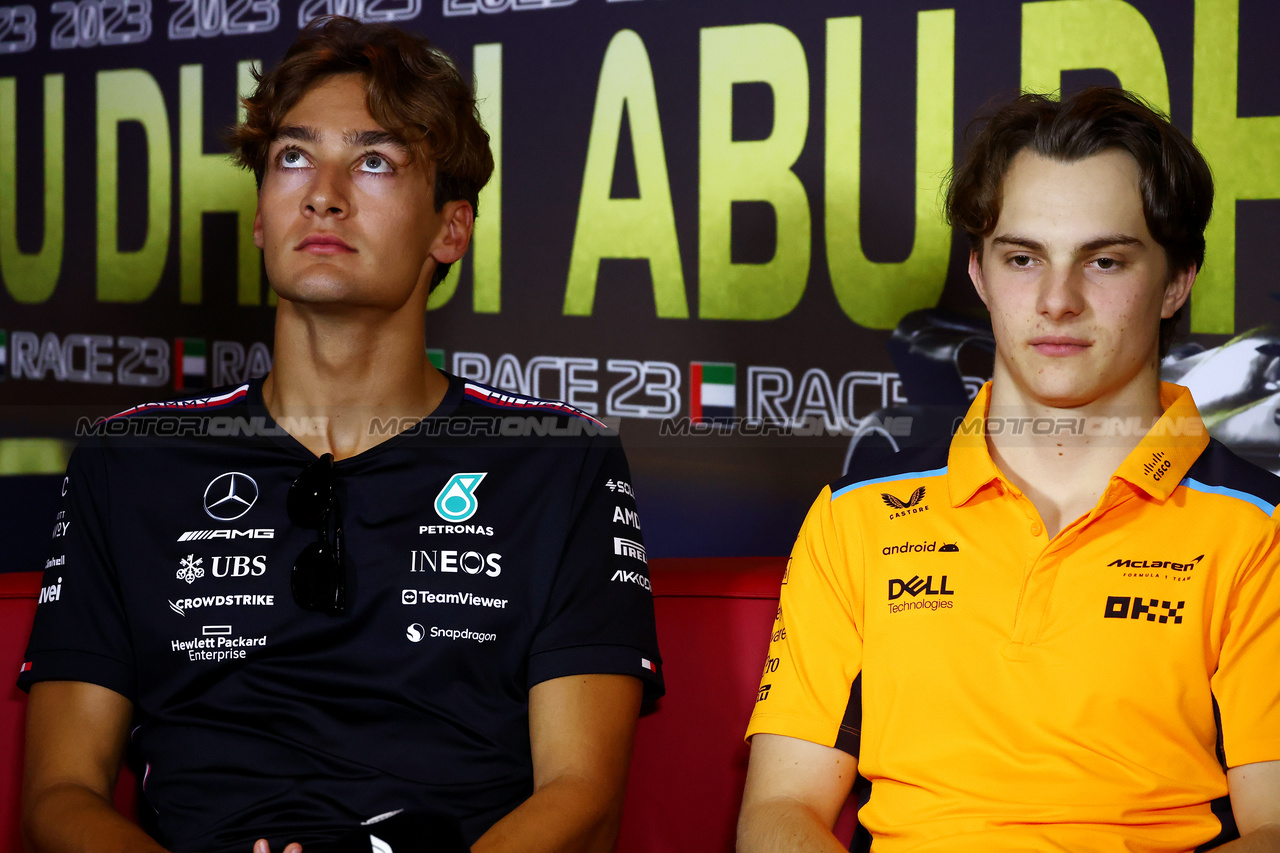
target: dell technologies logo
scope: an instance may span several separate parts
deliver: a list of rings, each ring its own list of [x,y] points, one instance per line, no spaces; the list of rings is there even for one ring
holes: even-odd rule
[[[204,509],[208,516],[218,521],[232,521],[245,515],[255,504],[259,494],[258,486],[251,476],[240,472],[227,472],[217,477],[209,483],[204,494]]]

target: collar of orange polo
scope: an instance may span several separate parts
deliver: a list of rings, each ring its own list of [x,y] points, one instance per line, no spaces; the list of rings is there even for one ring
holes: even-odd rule
[[[1153,424],[1143,424],[1139,418],[1118,417],[1080,420],[1069,428],[1084,430],[1086,434],[1128,436],[1141,433],[1142,437],[1114,474],[1158,500],[1167,499],[1208,444],[1209,436],[1188,389],[1177,385],[1161,382],[1159,401],[1164,414]],[[986,443],[991,382],[980,389],[953,438],[948,455],[948,483],[952,505],[958,507],[967,502],[984,486],[1005,479],[991,458]],[[1033,419],[1023,419],[1027,423],[1001,424],[1001,428],[1022,429],[1033,435],[1042,426]],[[1056,420],[1045,418],[1047,428],[1063,428]]]

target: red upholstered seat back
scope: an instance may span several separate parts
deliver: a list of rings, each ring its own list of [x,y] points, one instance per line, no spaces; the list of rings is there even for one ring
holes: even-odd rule
[[[23,658],[40,589],[42,574],[38,572],[0,573],[0,850],[19,851],[23,849],[20,839],[21,783],[24,750],[27,695],[16,687],[15,683]],[[116,809],[131,817],[136,815],[136,777],[127,767],[122,770],[115,794]]]
[[[735,826],[747,764],[748,749],[742,738],[754,704],[774,615],[785,558],[651,560],[652,585],[668,695],[640,720],[617,853],[728,853],[734,849]],[[40,573],[12,573],[0,577],[0,851],[22,850],[19,840],[20,798],[26,695],[14,686],[42,581]],[[116,808],[130,817],[136,814],[136,780],[125,767],[116,791]],[[854,829],[854,812],[848,807],[837,825],[837,835],[847,843]]]
[[[640,719],[617,853],[732,853],[749,751],[743,736],[756,699],[787,558],[651,559],[650,570],[667,693],[654,711]],[[856,811],[849,805],[837,823],[836,833],[847,846],[856,825]]]

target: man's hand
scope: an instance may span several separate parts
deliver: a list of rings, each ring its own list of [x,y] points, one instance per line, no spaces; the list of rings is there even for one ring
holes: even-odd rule
[[[81,682],[41,682],[32,686],[28,708],[25,774],[23,786],[23,834],[33,853],[113,853],[126,850],[132,853],[164,853],[163,849],[135,824],[114,811],[112,797],[126,742],[133,707],[127,699],[109,689]]]
[[[612,850],[620,821],[632,744],[642,696],[642,683],[632,676],[595,674],[557,678],[534,685],[529,694],[529,719],[535,789],[533,795],[484,834],[471,849],[475,853],[607,853]]]
[[[846,853],[831,831],[857,776],[857,759],[840,750],[781,735],[757,734],[752,739],[747,779],[738,826],[737,849],[740,853],[786,853],[790,851],[826,851],[833,853]]]
[[[254,844],[252,853],[272,853],[267,839],[259,839]],[[280,853],[303,853],[303,849],[300,843],[288,843]]]

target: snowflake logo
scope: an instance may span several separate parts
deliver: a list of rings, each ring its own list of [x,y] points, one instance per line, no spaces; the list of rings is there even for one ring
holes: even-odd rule
[[[187,557],[180,560],[181,566],[176,575],[177,579],[185,581],[191,585],[195,580],[204,576],[204,569],[200,566],[204,558],[196,558],[194,554],[191,554]]]

